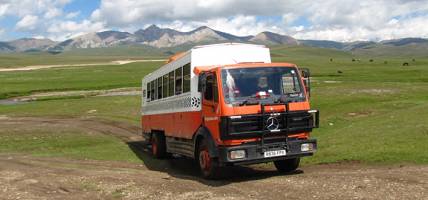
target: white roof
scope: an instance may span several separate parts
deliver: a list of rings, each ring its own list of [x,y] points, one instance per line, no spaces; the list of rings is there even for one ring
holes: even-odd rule
[[[223,43],[221,44],[215,44],[211,45],[197,46],[191,49],[191,58],[192,66],[203,66],[222,65],[242,63],[249,62],[257,62],[270,63],[271,61],[270,52],[268,48],[263,45],[259,45],[238,43]]]

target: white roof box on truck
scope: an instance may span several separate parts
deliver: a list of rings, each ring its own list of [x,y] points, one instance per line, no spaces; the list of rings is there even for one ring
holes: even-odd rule
[[[203,66],[224,65],[242,63],[260,62],[265,63],[270,63],[271,61],[270,53],[269,49],[263,45],[259,45],[238,43],[224,43],[220,44],[208,45],[201,46],[197,46],[191,49],[192,66]]]

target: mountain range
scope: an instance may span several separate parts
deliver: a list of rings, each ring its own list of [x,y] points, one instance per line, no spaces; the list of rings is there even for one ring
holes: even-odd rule
[[[74,49],[87,48],[101,48],[118,46],[123,45],[140,45],[149,46],[157,48],[169,48],[174,47],[227,42],[239,42],[272,45],[305,46],[336,49],[346,51],[354,51],[371,49],[376,48],[390,48],[407,46],[418,47],[415,49],[426,49],[428,53],[428,40],[423,38],[407,38],[392,40],[386,40],[378,42],[367,41],[347,42],[342,42],[322,40],[298,40],[290,36],[265,31],[256,35],[242,36],[238,36],[216,30],[203,26],[188,32],[183,32],[168,28],[161,28],[155,25],[151,25],[145,29],[140,29],[133,33],[114,31],[107,31],[91,33],[86,34],[63,41],[57,42],[47,39],[26,38],[5,42],[0,42],[0,52],[28,52],[39,51],[60,52]]]

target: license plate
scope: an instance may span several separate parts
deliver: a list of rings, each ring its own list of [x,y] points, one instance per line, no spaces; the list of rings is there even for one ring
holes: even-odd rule
[[[265,158],[270,157],[285,156],[286,154],[286,150],[276,150],[274,151],[268,151],[264,152],[264,156]]]

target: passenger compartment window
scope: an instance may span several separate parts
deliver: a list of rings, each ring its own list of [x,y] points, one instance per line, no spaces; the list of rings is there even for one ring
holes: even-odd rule
[[[157,99],[162,99],[162,84],[163,86],[162,81],[162,77],[159,77],[157,80]]]
[[[191,70],[190,63],[189,63],[183,66],[183,93],[189,92],[190,90],[190,86]]]
[[[169,81],[168,76],[168,74],[167,74],[163,76],[163,85],[162,90],[163,88],[162,94],[163,92],[163,98],[169,97],[168,96],[168,79]]]
[[[181,67],[175,70],[175,95],[178,95],[182,93],[182,85],[183,83],[182,78],[183,80],[182,75],[183,75],[182,72],[182,67]]]
[[[155,100],[155,91],[154,93],[155,89],[154,82],[153,80],[150,85],[151,95],[151,101]]]
[[[174,96],[174,81],[175,83],[174,79],[175,81],[174,75],[174,71],[173,71],[169,73],[169,95],[167,96]]]
[[[146,88],[147,92],[147,96],[146,100],[148,103],[151,99],[151,82],[147,83],[147,90]]]

